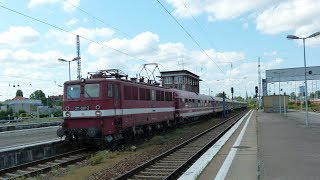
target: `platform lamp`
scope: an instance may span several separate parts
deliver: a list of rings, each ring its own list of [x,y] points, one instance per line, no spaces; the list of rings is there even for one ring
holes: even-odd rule
[[[306,112],[306,121],[305,119],[306,127],[310,126],[309,125],[308,118],[308,102],[307,85],[307,79],[306,75],[307,77],[306,63],[305,46],[305,40],[311,38],[313,38],[320,35],[320,31],[315,33],[314,33],[307,37],[300,37],[293,35],[287,35],[287,39],[293,40],[294,39],[302,39],[303,41],[304,58],[304,67],[305,73],[304,71],[305,83],[305,96]]]
[[[73,59],[69,61],[64,59],[58,58],[58,61],[64,62],[68,62],[69,64],[69,82],[71,80],[71,76],[70,67],[70,62],[75,61],[77,61],[81,58],[79,57],[75,57],[77,58],[73,58]]]

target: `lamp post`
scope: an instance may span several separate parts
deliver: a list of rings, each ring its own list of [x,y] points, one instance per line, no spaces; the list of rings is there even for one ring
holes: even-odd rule
[[[274,74],[278,74],[279,76],[279,111],[281,115],[281,95],[280,82],[281,82],[280,79],[280,74],[284,72],[274,72]]]
[[[306,121],[305,119],[306,127],[310,126],[309,125],[308,118],[308,102],[307,85],[307,79],[306,75],[307,77],[306,63],[305,46],[305,40],[311,38],[313,38],[319,35],[320,35],[320,31],[315,33],[314,33],[307,37],[300,37],[293,35],[287,35],[287,39],[301,39],[303,40],[303,44],[304,60],[304,67],[305,73],[304,71],[305,81],[305,96],[306,112]]]
[[[58,61],[64,62],[68,62],[69,64],[69,80],[71,80],[71,76],[70,67],[70,62],[75,61],[77,61],[81,58],[79,57],[75,57],[77,58],[73,58],[73,59],[69,61],[64,59],[58,58]]]

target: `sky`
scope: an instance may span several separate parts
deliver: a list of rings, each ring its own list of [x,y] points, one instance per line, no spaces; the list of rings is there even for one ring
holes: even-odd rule
[[[17,90],[21,89],[26,97],[36,90],[42,90],[47,96],[63,94],[62,84],[69,79],[68,63],[58,61],[58,58],[71,60],[77,56],[76,45],[76,35],[80,36],[81,72],[83,78],[87,77],[87,73],[107,69],[120,69],[131,77],[135,77],[140,71],[143,76],[146,71],[141,71],[144,63],[158,63],[160,71],[169,71],[185,69],[199,75],[202,80],[200,84],[200,93],[214,95],[224,90],[230,98],[230,88],[234,86],[234,96],[240,96],[245,97],[246,91],[250,97],[254,94],[254,87],[258,85],[258,59],[260,59],[261,77],[265,77],[265,70],[282,68],[303,67],[303,47],[302,40],[289,40],[285,37],[290,34],[302,37],[306,37],[320,30],[320,0],[244,0],[240,1],[224,0],[143,0],[136,1],[122,0],[112,1],[78,0],[0,0],[0,101],[14,98]],[[320,48],[320,37],[306,39],[306,52],[307,66],[319,66]],[[295,91],[302,82],[288,82],[282,84],[284,91],[288,93]],[[71,62],[71,79],[77,79],[77,62]],[[278,93],[277,83],[268,85],[270,93]],[[314,91],[318,85],[317,80],[309,86],[309,90]],[[153,70],[154,66],[147,66],[148,70]],[[157,69],[156,75],[160,74]]]

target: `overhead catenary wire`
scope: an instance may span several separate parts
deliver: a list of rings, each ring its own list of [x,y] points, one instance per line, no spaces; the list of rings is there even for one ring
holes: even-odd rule
[[[214,44],[210,39],[210,38],[207,37],[209,37],[208,34],[201,25],[198,21],[192,14],[185,1],[183,1],[184,5],[188,12],[191,16],[195,22],[196,22],[199,27],[199,29],[203,32],[206,37],[206,38],[205,38],[214,49],[218,50],[216,46]]]
[[[75,5],[67,0],[62,0],[67,3],[73,7],[77,9],[88,16],[92,18],[105,25],[110,27],[115,30],[121,33],[130,38],[134,38],[134,36],[130,35],[131,34],[125,32],[114,26],[110,24],[105,22],[105,21],[100,18],[97,17],[91,13],[83,9],[76,5]],[[192,57],[185,55],[183,56],[185,57],[189,57],[187,58],[193,59]],[[156,49],[152,47],[151,47],[152,49],[157,51],[159,49]],[[178,58],[181,56],[176,56],[173,58]],[[161,56],[164,57],[168,57],[166,56]],[[171,58],[167,58],[165,59],[169,59]],[[160,60],[162,59],[157,59]],[[170,56],[169,54],[168,56]],[[164,67],[163,65],[162,67]]]
[[[15,13],[33,20],[49,26],[59,30],[63,32],[65,32],[71,34],[75,36],[79,34],[77,34],[72,32],[64,29],[55,25],[51,24],[47,22],[33,17],[15,10],[7,7],[0,4],[0,7],[7,10]],[[146,60],[136,57],[125,52],[114,48],[97,41],[93,40],[83,36],[79,35],[79,37],[93,43],[95,43],[102,46],[113,50],[121,54],[125,55],[134,59],[137,59],[142,61],[147,62]]]
[[[195,39],[179,22],[168,10],[159,0],[157,0],[157,1],[161,6],[174,20],[183,30],[192,40],[202,51],[217,67],[223,74],[224,72],[219,66],[208,54],[200,45]]]

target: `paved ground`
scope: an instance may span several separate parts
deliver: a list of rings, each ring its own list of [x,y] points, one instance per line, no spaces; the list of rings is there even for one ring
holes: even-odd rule
[[[281,115],[281,116],[277,113],[268,113],[258,112],[258,159],[260,166],[260,179],[304,179],[320,179],[320,118],[319,114],[310,113],[309,115],[311,126],[307,128],[305,125],[305,113],[299,112],[289,112],[287,116]]]
[[[18,146],[24,144],[34,143],[42,141],[46,141],[51,140],[58,139],[56,133],[57,128],[58,130],[58,126],[53,126],[49,127],[21,130],[1,132],[0,133],[0,150],[3,149],[14,146]]]

